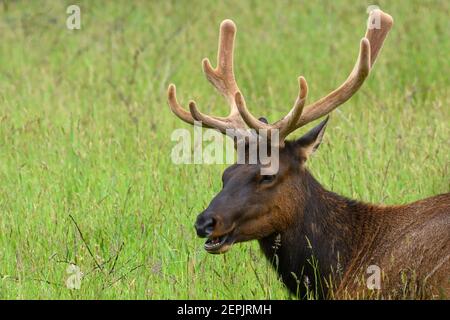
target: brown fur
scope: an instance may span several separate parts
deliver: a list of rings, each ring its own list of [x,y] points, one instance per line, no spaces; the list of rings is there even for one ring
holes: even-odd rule
[[[307,156],[304,152],[311,149],[311,133],[307,133],[310,139],[302,138],[294,142],[287,142],[285,147],[280,150],[280,169],[275,179],[268,183],[260,183],[259,165],[235,164],[226,170],[223,176],[224,188],[213,200],[207,209],[198,217],[198,222],[210,216],[217,220],[210,238],[230,234],[233,243],[257,239],[265,255],[272,263],[291,292],[303,298],[307,292],[305,281],[309,281],[309,290],[313,290],[315,298],[366,298],[377,294],[383,298],[435,298],[450,297],[450,259],[450,192],[406,205],[394,206],[373,205],[347,199],[323,188],[313,177],[304,166]],[[380,266],[382,273],[381,291],[369,291],[366,286],[368,265]],[[311,261],[317,261],[316,267],[311,266]],[[316,129],[315,135],[320,135]]]
[[[271,140],[271,145],[280,148],[280,169],[276,175],[261,176],[261,165],[236,164],[227,169],[223,176],[224,188],[211,202],[207,209],[197,217],[196,228],[199,237],[209,237],[204,247],[210,253],[224,253],[236,242],[259,240],[262,250],[275,267],[290,291],[299,296],[311,295],[309,289],[313,288],[314,297],[322,298],[331,297],[343,298],[368,296],[364,279],[368,265],[378,265],[383,273],[381,297],[432,297],[449,296],[450,216],[450,194],[445,194],[406,205],[390,207],[371,205],[347,199],[324,189],[305,168],[304,164],[310,154],[316,150],[323,136],[326,120],[295,142],[285,142],[285,138],[296,129],[329,113],[350,98],[361,86],[369,74],[393,23],[392,17],[380,10],[372,10],[369,15],[369,21],[379,20],[379,26],[375,28],[367,27],[365,36],[360,43],[360,52],[354,68],[345,82],[329,94],[305,107],[308,88],[305,78],[299,77],[299,94],[294,106],[286,116],[271,125],[264,119],[258,119],[249,112],[235,79],[233,68],[233,56],[236,25],[230,20],[223,20],[220,31],[217,68],[213,68],[208,59],[203,60],[203,69],[208,80],[226,99],[230,107],[230,114],[225,118],[206,115],[200,112],[193,100],[189,104],[189,113],[177,102],[175,85],[171,84],[168,89],[168,102],[172,112],[185,122],[192,124],[196,121],[201,121],[202,125],[230,135],[229,129],[263,129],[280,133],[278,139]],[[233,133],[231,137],[236,138],[235,142],[247,140]]]

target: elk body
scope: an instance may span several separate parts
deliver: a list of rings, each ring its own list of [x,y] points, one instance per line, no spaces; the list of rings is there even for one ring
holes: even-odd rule
[[[226,20],[221,24],[218,54],[218,65],[215,70],[206,58],[203,62],[203,68],[207,78],[227,100],[231,110],[228,117],[209,116],[200,112],[192,100],[187,111],[177,102],[174,85],[169,85],[168,98],[170,109],[184,121],[191,124],[199,120],[204,127],[216,129],[229,136],[230,129],[278,130],[279,134],[277,141],[268,141],[279,149],[279,170],[271,174],[261,174],[262,163],[250,164],[234,164],[223,172],[223,188],[211,202],[207,209],[198,216],[195,226],[198,236],[207,238],[205,249],[210,253],[225,253],[235,243],[253,240],[258,240],[264,254],[277,270],[288,289],[302,298],[312,290],[315,298],[348,298],[367,297],[375,292],[367,290],[366,281],[368,267],[375,265],[381,269],[381,291],[375,291],[384,298],[409,297],[431,298],[450,297],[450,193],[443,194],[409,204],[396,206],[371,205],[343,197],[327,190],[315,179],[305,166],[307,159],[320,145],[327,123],[327,118],[300,138],[293,141],[285,141],[286,137],[296,129],[327,114],[346,101],[359,89],[371,70],[393,21],[389,15],[379,10],[371,11],[370,19],[380,19],[379,28],[368,28],[365,37],[361,40],[359,56],[352,72],[345,82],[334,91],[304,108],[308,88],[304,77],[299,78],[299,94],[291,111],[282,119],[272,124],[253,116],[249,111],[235,80],[233,68],[233,50],[236,27],[232,21]],[[243,138],[236,134],[232,137],[237,141]]]

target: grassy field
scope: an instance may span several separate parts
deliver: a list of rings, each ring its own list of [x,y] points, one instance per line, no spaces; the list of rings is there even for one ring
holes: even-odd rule
[[[66,1],[0,1],[0,299],[116,299],[227,298],[282,299],[290,297],[260,252],[256,242],[237,245],[226,255],[212,256],[203,251],[203,240],[196,237],[193,225],[196,216],[220,189],[223,165],[174,165],[171,161],[171,132],[177,128],[189,128],[171,114],[166,102],[166,88],[171,81],[177,84],[178,96],[183,104],[193,97],[204,112],[225,114],[228,106],[203,77],[200,60],[208,56],[215,63],[219,23],[226,18],[234,19],[238,27],[236,54],[236,76],[253,114],[266,115],[271,122],[286,113],[297,93],[296,76],[305,75],[309,85],[309,101],[317,99],[342,82],[352,68],[365,27],[367,1]],[[309,165],[316,178],[328,188],[343,195],[366,201],[393,204],[406,203],[450,190],[449,144],[450,96],[449,92],[450,8],[448,1],[404,1],[379,1],[380,8],[394,16],[395,24],[370,77],[357,95],[332,115],[323,144]],[[82,30],[67,30],[65,23],[68,4],[78,4],[81,9]],[[73,262],[84,274],[79,291],[66,288],[67,268]]]

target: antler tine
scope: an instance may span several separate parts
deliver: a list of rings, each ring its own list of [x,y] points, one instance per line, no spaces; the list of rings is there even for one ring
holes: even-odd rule
[[[192,116],[192,111],[190,112],[186,111],[179,103],[176,96],[176,87],[174,84],[170,84],[168,88],[168,103],[172,112],[185,122],[189,124],[194,125],[194,121],[202,121],[196,117]],[[216,121],[224,121],[225,118],[213,116],[210,116],[211,122]],[[202,126],[208,128],[213,128],[212,126],[202,123]],[[195,103],[196,102],[192,101],[188,104],[193,104],[195,108]]]
[[[234,44],[236,32],[236,26],[232,20],[227,19],[222,22],[220,26],[220,30],[217,59],[217,67],[215,70],[211,65],[210,60],[206,58],[202,61],[204,73],[211,84],[229,101],[232,113],[237,111],[234,102],[234,95],[239,89],[235,80],[233,66]]]
[[[226,99],[230,106],[230,114],[226,117],[221,117],[206,115],[199,111],[194,100],[189,103],[189,112],[184,109],[178,102],[176,98],[176,91],[174,85],[170,85],[168,91],[168,100],[170,108],[179,118],[188,123],[194,124],[194,121],[202,121],[202,126],[216,129],[223,133],[228,129],[245,129],[245,124],[241,118],[238,111],[234,100],[234,96],[239,90],[235,80],[233,68],[233,59],[234,43],[236,31],[236,27],[233,21],[229,20],[224,20],[220,26],[219,44],[218,48],[217,65],[215,70],[207,58],[203,59],[202,63],[204,72],[207,78],[211,83]]]
[[[191,114],[191,113],[187,112],[179,103],[176,96],[176,87],[174,84],[170,84],[168,88],[168,103],[172,112],[185,122],[193,125],[194,123],[194,119]]]
[[[369,41],[365,38],[363,38],[360,43],[360,49],[359,56],[354,68],[345,82],[339,87],[326,96],[307,106],[299,120],[295,128],[296,129],[329,113],[337,107],[349,99],[361,86],[370,72],[370,46]]]
[[[190,107],[191,115],[196,119],[209,126],[217,129],[223,133],[228,129],[245,129],[245,124],[240,116],[235,103],[234,96],[239,89],[235,80],[233,65],[234,43],[236,32],[236,26],[232,20],[227,19],[222,22],[220,26],[220,30],[217,59],[217,67],[213,68],[208,58],[203,59],[202,63],[204,72],[206,77],[210,82],[226,99],[230,107],[230,112],[228,117],[224,118],[212,117],[202,113],[197,108],[195,103],[191,102]]]
[[[284,138],[288,136],[294,129],[295,131],[295,126],[300,117],[301,117],[306,100],[308,92],[308,88],[307,83],[303,76],[298,77],[299,87],[299,93],[294,105],[294,106],[285,118],[275,123],[275,126],[278,126],[280,129],[280,139],[284,140]]]
[[[247,109],[243,96],[238,91],[235,96],[237,108],[243,119],[249,127],[258,130],[264,129],[269,131],[267,137],[270,138],[270,131],[274,129],[279,130],[279,144],[282,145],[284,140],[291,131],[295,130],[295,126],[300,117],[301,116],[306,99],[308,91],[307,81],[301,75],[298,79],[299,85],[299,93],[292,109],[284,118],[272,124],[267,124],[254,117]]]
[[[306,107],[296,126],[298,128],[329,113],[337,107],[347,101],[361,86],[369,74],[382,47],[384,41],[393,24],[393,20],[391,16],[378,9],[370,12],[367,29],[365,36],[361,41],[359,56],[354,68],[349,76],[343,84],[331,93]],[[374,26],[370,24],[375,19],[379,19],[379,25]]]

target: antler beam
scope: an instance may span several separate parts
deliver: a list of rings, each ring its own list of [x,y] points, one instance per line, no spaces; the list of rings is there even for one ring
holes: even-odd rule
[[[240,94],[236,94],[236,103],[241,114],[244,120],[248,126],[257,130],[262,129],[271,130],[276,129],[280,130],[279,135],[279,144],[282,145],[284,140],[290,133],[312,121],[326,115],[345,102],[359,89],[369,74],[372,67],[387,35],[393,24],[393,20],[391,16],[379,10],[374,10],[370,13],[368,26],[365,37],[360,41],[360,49],[357,61],[352,71],[346,81],[340,86],[329,94],[304,108],[297,105],[297,101],[302,101],[301,95],[303,91],[306,98],[306,83],[303,77],[299,77],[300,86],[305,88],[300,90],[300,94],[294,107],[287,116],[273,124],[267,124],[259,120],[250,113],[247,108],[243,99]],[[379,19],[379,28],[372,28],[371,22],[375,19]]]
[[[393,24],[393,20],[391,16],[377,9],[370,13],[365,37],[361,39],[358,59],[351,73],[342,85],[322,98],[305,107],[305,101],[307,96],[308,88],[306,81],[303,77],[299,77],[299,94],[290,112],[282,119],[272,124],[268,124],[253,116],[247,108],[244,98],[239,89],[235,79],[233,63],[234,46],[236,27],[233,21],[225,20],[221,22],[217,61],[217,67],[213,68],[207,58],[202,61],[204,73],[210,82],[226,99],[230,107],[230,114],[226,117],[221,117],[206,115],[199,111],[194,101],[189,101],[189,113],[177,102],[175,85],[171,84],[168,90],[168,101],[172,112],[185,122],[192,124],[196,121],[201,121],[202,126],[216,129],[225,134],[232,133],[227,129],[234,129],[232,134],[235,138],[237,130],[246,128],[246,124],[251,128],[258,130],[264,129],[268,131],[267,137],[270,138],[270,131],[279,129],[279,138],[278,145],[283,146],[285,138],[296,129],[329,113],[352,97],[364,82],[371,70],[382,47],[384,41]]]

